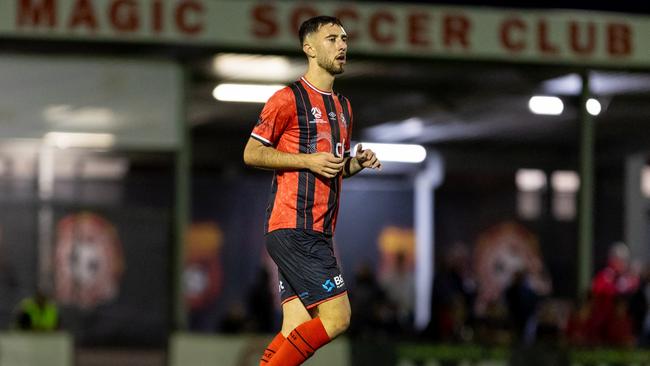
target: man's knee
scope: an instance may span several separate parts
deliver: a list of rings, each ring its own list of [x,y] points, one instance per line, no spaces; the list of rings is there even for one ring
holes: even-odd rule
[[[350,312],[344,312],[342,313],[321,315],[321,320],[329,335],[332,339],[343,333],[348,329],[350,322]]]
[[[310,316],[303,314],[291,314],[293,315],[283,317],[282,332],[285,336],[291,331],[297,327],[301,324],[310,320],[312,320]]]
[[[351,318],[351,314],[348,310],[348,312],[339,315],[336,319],[337,324],[337,328],[339,332],[339,334],[345,332],[349,327]]]
[[[347,330],[350,324],[351,312],[347,296],[341,301],[333,300],[318,307],[318,314],[330,338],[334,338]]]
[[[310,314],[298,299],[295,299],[283,304],[283,317],[282,328],[281,332],[285,337],[294,329],[301,324],[311,319]]]

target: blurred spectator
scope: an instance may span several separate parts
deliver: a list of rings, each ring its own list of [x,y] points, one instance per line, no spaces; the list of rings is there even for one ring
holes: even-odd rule
[[[382,288],[388,299],[395,308],[397,320],[402,332],[410,332],[413,328],[414,285],[414,280],[412,272],[407,266],[405,253],[399,252],[396,256],[395,266],[391,270],[386,272],[381,281]]]
[[[565,330],[565,335],[568,345],[582,347],[593,345],[593,331],[594,327],[593,308],[593,298],[588,294],[585,299],[581,300],[572,310],[568,319]]]
[[[562,329],[560,325],[562,323],[561,319],[565,317],[566,313],[563,310],[566,304],[561,300],[546,298],[539,302],[537,313],[537,323],[535,337],[535,342],[539,344],[541,343],[549,346],[556,347],[560,346],[560,342],[562,334]]]
[[[476,318],[475,323],[476,341],[480,344],[487,346],[503,346],[511,344],[512,339],[511,334],[508,328],[508,316],[506,306],[500,301],[493,301],[487,304],[484,314]]]
[[[619,242],[614,244],[610,247],[607,266],[596,274],[591,286],[593,297],[593,316],[594,334],[596,342],[605,342],[608,338],[608,324],[612,321],[615,316],[615,303],[617,298],[622,297],[629,297],[637,290],[639,282],[639,276],[629,270],[629,248],[623,243]]]
[[[604,343],[609,346],[624,347],[633,347],[635,342],[633,331],[632,320],[628,312],[628,304],[625,298],[619,295],[614,301],[613,311],[610,320],[606,323]]]
[[[425,335],[439,341],[466,341],[471,339],[471,328],[474,317],[473,312],[476,287],[470,268],[470,254],[464,243],[454,243],[445,255],[434,280],[433,289],[431,315],[431,322],[425,331]]]
[[[387,298],[377,281],[375,273],[372,268],[368,263],[363,263],[357,270],[355,274],[355,283],[354,292],[350,294],[351,308],[352,313],[355,314],[352,318],[348,333],[354,337],[367,338],[375,338],[387,334],[393,334],[395,321],[394,310],[387,301]]]
[[[250,316],[250,324],[247,328],[251,331],[256,332],[271,333],[275,329],[274,322],[274,298],[269,286],[269,274],[267,270],[262,267],[257,274],[255,281],[249,290],[247,298],[248,302],[248,309]]]
[[[551,299],[547,298],[540,301],[537,307],[537,315],[538,323],[536,330],[535,342],[531,344],[520,344],[512,346],[509,366],[571,366],[568,352],[559,342],[561,333],[559,325],[563,306],[563,300]]]
[[[642,347],[646,347],[650,346],[650,267],[647,267],[643,273],[640,281],[639,286],[630,299],[630,314],[632,318],[634,327],[634,332],[638,339],[638,345]]]
[[[526,271],[522,269],[514,273],[511,283],[505,290],[505,298],[508,310],[508,313],[513,330],[514,339],[524,344],[529,345],[534,341],[536,331],[537,315],[537,307],[540,299],[539,295],[531,285],[526,275]]]
[[[38,290],[33,297],[26,298],[21,301],[16,311],[15,318],[15,327],[20,330],[43,331],[53,331],[58,329],[60,325],[57,305],[42,291]]]
[[[244,306],[239,303],[232,303],[228,308],[225,315],[222,319],[220,325],[220,332],[228,334],[235,334],[240,333],[246,331],[246,314]]]

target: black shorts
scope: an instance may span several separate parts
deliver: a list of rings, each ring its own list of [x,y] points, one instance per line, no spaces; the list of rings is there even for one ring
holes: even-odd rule
[[[316,231],[292,229],[278,229],[266,234],[266,244],[268,252],[277,265],[279,273],[279,290],[282,303],[298,297],[307,309],[313,308],[321,303],[344,294],[347,290],[333,250],[332,238]]]

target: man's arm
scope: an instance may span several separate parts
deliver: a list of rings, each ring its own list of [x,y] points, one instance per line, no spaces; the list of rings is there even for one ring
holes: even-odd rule
[[[343,178],[348,178],[356,174],[362,170],[364,169],[364,168],[355,157],[346,157],[345,160],[343,171]]]
[[[344,166],[343,171],[343,178],[347,178],[352,176],[356,174],[365,168],[369,168],[374,169],[381,170],[381,163],[373,151],[369,149],[363,151],[362,145],[358,143],[355,157],[349,157],[345,158]]]
[[[342,170],[344,162],[342,158],[338,158],[329,153],[316,153],[312,154],[290,153],[280,151],[270,146],[266,146],[259,141],[250,137],[245,148],[243,157],[245,164],[262,169],[281,170],[293,170],[308,169],[313,172],[328,178],[333,178]]]

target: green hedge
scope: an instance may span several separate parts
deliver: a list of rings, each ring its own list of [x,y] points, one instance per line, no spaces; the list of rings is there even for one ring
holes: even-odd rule
[[[462,361],[501,360],[505,361],[510,359],[513,351],[504,347],[491,347],[475,345],[458,345],[411,343],[398,343],[396,347],[396,354],[398,359],[415,360],[428,360],[432,359],[444,361]],[[570,349],[552,348],[558,352],[566,352],[568,359],[571,363],[588,364],[625,364],[650,365],[650,350],[644,349],[611,349],[607,348],[583,349]],[[532,347],[530,352],[540,352],[540,350]]]

